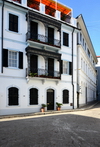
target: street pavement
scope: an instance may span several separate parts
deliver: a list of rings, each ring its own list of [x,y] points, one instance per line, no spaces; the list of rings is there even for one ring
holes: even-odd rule
[[[100,147],[100,103],[98,103],[91,108],[86,110],[82,108],[82,111],[81,109],[77,111],[49,114],[32,116],[5,118],[0,119],[0,147]]]

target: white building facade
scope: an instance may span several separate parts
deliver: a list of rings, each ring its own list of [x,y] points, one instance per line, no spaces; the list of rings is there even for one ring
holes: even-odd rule
[[[63,16],[59,10],[55,10],[52,15],[47,13],[49,9],[46,4],[35,1],[35,6],[30,7],[29,1],[23,0],[22,1],[18,0],[17,2],[12,0],[6,1],[0,1],[0,20],[1,24],[0,45],[0,108],[0,115],[18,114],[22,113],[39,112],[42,104],[47,104],[47,110],[56,110],[56,102],[63,103],[62,109],[75,109],[79,105],[87,104],[86,103],[95,99],[96,86],[95,84],[96,80],[95,78],[96,76],[94,66],[85,54],[83,49],[81,45],[77,45],[77,35],[80,31],[80,28],[77,27],[77,19],[72,18],[71,11],[72,13],[72,9],[65,7],[68,11],[65,20],[60,16]],[[82,69],[80,75],[79,70],[81,67],[81,58],[84,59],[83,64],[85,63],[91,70],[87,70],[87,75],[84,76]],[[93,49],[90,48],[91,53],[94,64],[96,63],[95,53],[94,55]],[[77,83],[81,88],[81,92],[77,90]],[[91,79],[86,76],[91,73]],[[86,86],[87,88],[87,99],[85,98],[86,94]],[[55,8],[50,8],[51,11]],[[57,3],[59,6],[61,5]]]
[[[100,85],[100,56],[97,56],[98,62],[96,65],[97,77],[97,100],[100,101],[100,87],[99,89]]]
[[[78,51],[77,57],[78,55],[77,70],[78,74],[77,75],[77,84],[78,88],[77,95],[77,103],[78,107],[88,103],[92,101],[96,100],[96,73],[95,66],[97,62],[97,60],[95,52],[91,41],[86,27],[82,15],[79,15],[77,18],[78,27],[80,30],[80,32],[78,34],[78,42],[77,53]]]

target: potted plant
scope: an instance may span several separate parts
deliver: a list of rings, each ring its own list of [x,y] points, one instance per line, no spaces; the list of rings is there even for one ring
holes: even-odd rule
[[[61,109],[62,104],[57,102],[56,101],[57,108],[56,106],[57,111],[60,111]]]
[[[40,112],[45,112],[45,107],[47,107],[47,105],[45,104],[41,104],[42,106],[40,110],[42,111]]]

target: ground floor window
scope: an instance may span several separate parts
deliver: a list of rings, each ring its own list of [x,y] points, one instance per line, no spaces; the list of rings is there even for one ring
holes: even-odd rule
[[[18,105],[18,96],[19,98],[18,93],[18,88],[14,87],[12,87],[8,89],[8,105],[10,106],[14,105]]]
[[[35,88],[31,88],[29,94],[30,92],[29,97],[30,95],[30,102],[29,100],[30,105],[34,105],[38,104],[38,90]]]
[[[69,91],[65,89],[64,91],[63,89],[63,104],[65,104],[69,103]]]

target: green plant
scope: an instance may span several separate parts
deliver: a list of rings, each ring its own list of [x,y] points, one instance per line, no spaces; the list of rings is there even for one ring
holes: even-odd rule
[[[37,73],[29,73],[29,76],[34,77],[38,75]]]
[[[61,109],[62,104],[57,102],[56,103],[57,107],[60,107]]]
[[[29,73],[29,76],[33,77],[35,75],[33,73]]]
[[[66,18],[66,14],[62,14],[61,16],[61,20],[65,21]]]
[[[42,108],[44,108],[48,106],[45,104],[41,104],[42,106]]]

